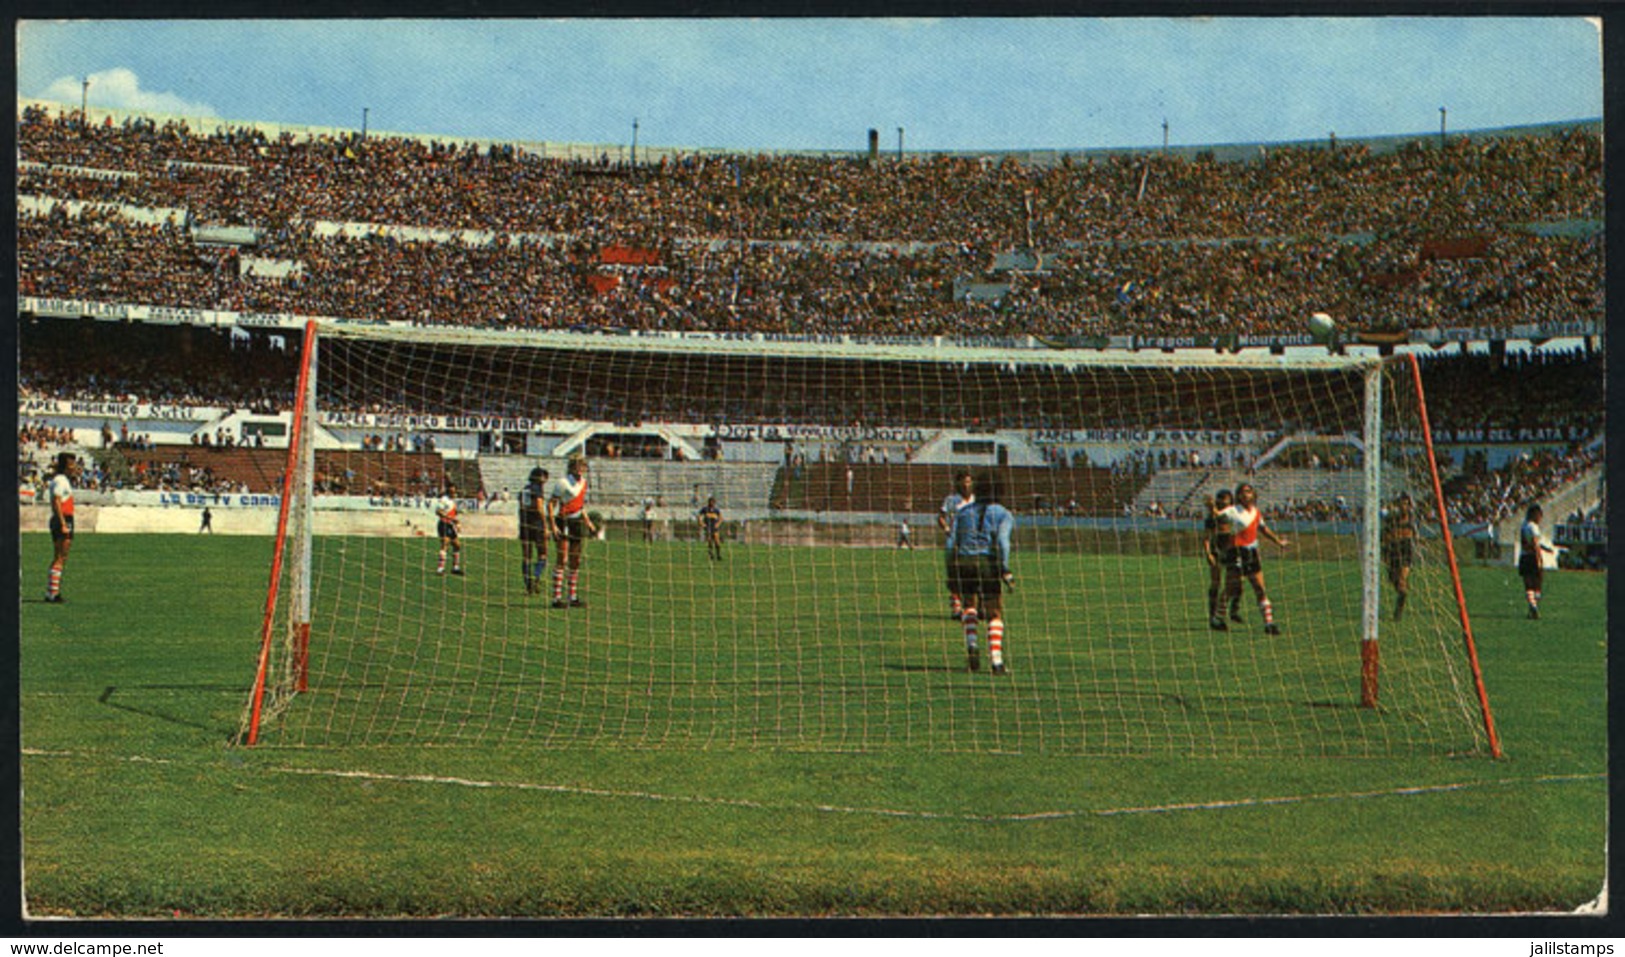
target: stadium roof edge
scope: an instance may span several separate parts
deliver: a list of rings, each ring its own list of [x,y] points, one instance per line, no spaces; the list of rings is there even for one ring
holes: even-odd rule
[[[1219,352],[1211,349],[1129,350],[1087,348],[1022,348],[962,343],[945,348],[935,344],[876,343],[835,336],[790,339],[761,334],[657,334],[591,335],[559,330],[506,330],[436,327],[407,327],[315,322],[318,337],[477,347],[510,347],[580,351],[721,355],[819,360],[866,360],[1060,367],[1125,367],[1179,369],[1309,370],[1367,370],[1388,360],[1368,353],[1340,353],[1318,350],[1308,356],[1299,351],[1290,356],[1270,350]]]
[[[1207,153],[1224,162],[1249,160],[1270,149],[1325,147],[1329,140],[1316,139],[1170,146],[1054,147],[995,149],[910,150],[907,155],[1000,158],[1011,158],[1036,165],[1052,165],[1067,157],[1098,157],[1160,153],[1190,157]],[[86,115],[95,122],[141,117],[161,123],[182,122],[197,132],[223,128],[253,128],[275,137],[284,133],[313,138],[343,138],[361,135],[361,129],[238,119],[89,106]],[[628,143],[586,143],[457,136],[427,132],[415,133],[370,129],[366,135],[485,147],[496,145],[516,146],[550,159],[597,159],[606,155],[620,163],[632,162]],[[638,145],[637,158],[640,164],[655,163],[665,158],[704,155],[788,156],[840,158],[867,155],[867,147],[848,149],[759,149],[732,147]],[[1575,128],[1602,130],[1602,118],[1584,118],[1505,127],[1451,131],[1449,137],[1490,138],[1552,134]],[[1338,138],[1339,146],[1363,146],[1379,154],[1396,150],[1412,142],[1433,140],[1440,134],[1424,132]],[[77,104],[17,96],[17,114],[32,106],[65,115],[79,112]]]

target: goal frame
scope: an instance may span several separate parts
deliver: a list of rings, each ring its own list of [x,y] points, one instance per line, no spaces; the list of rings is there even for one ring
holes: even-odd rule
[[[1031,337],[1001,344],[875,343],[844,335],[787,339],[759,334],[636,334],[605,338],[551,331],[429,330],[398,325],[364,325],[308,321],[303,342],[254,682],[238,741],[250,747],[259,743],[276,642],[276,613],[285,571],[290,571],[290,609],[284,639],[291,692],[308,691],[311,628],[311,523],[314,470],[313,424],[316,415],[320,341],[325,337],[349,337],[444,345],[517,346],[589,351],[728,354],[753,357],[944,361],[1037,364],[1073,369],[1079,365],[1173,371],[1215,368],[1249,371],[1355,371],[1363,376],[1363,516],[1359,537],[1362,597],[1359,706],[1376,709],[1380,704],[1382,444],[1383,440],[1383,371],[1391,364],[1404,364],[1416,397],[1434,520],[1444,550],[1465,653],[1490,754],[1498,760],[1503,755],[1481,669],[1448,518],[1419,365],[1415,355],[1381,356],[1334,353],[1289,356],[1277,351],[1208,352],[1204,350],[1121,351],[1047,348]]]

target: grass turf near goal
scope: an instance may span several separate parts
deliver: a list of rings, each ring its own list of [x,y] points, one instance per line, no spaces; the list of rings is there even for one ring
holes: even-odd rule
[[[1205,611],[1206,567],[1196,556],[1036,555],[1023,559],[1023,583],[1007,603],[1009,674],[969,673],[958,624],[949,618],[939,550],[728,545],[722,562],[709,561],[699,543],[636,541],[627,527],[591,545],[582,587],[586,607],[560,610],[523,590],[516,542],[474,539],[465,545],[465,576],[436,575],[434,540],[317,536],[315,561],[344,570],[321,581],[315,602],[329,611],[312,635],[312,683],[265,738],[266,745],[534,742],[545,745],[836,750],[907,749],[947,752],[1239,755],[1280,753],[1342,755],[1471,750],[1476,716],[1462,711],[1449,677],[1418,666],[1403,646],[1449,630],[1449,609],[1420,605],[1395,626],[1382,707],[1359,708],[1359,582],[1328,592],[1323,560],[1280,560],[1271,565],[1283,634],[1263,635],[1254,608],[1229,632],[1210,631]],[[379,568],[409,569],[383,604],[366,578]]]

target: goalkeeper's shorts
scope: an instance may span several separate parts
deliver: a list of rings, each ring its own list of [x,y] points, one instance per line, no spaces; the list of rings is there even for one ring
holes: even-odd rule
[[[992,556],[955,556],[948,559],[948,581],[950,590],[964,597],[973,596],[997,597],[1002,593],[1003,585],[1000,566]]]

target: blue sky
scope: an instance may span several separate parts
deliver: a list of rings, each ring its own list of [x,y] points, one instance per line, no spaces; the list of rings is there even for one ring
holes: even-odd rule
[[[635,120],[642,145],[749,149],[863,149],[868,128],[880,130],[883,149],[895,149],[900,126],[907,149],[942,150],[1149,146],[1162,142],[1164,119],[1174,146],[1436,132],[1444,106],[1450,130],[1463,130],[1600,117],[1603,98],[1599,26],[1582,18],[1067,18],[939,19],[22,21],[17,31],[18,93],[77,105],[88,77],[90,105],[359,129],[365,109],[370,130],[529,141],[627,143]]]

